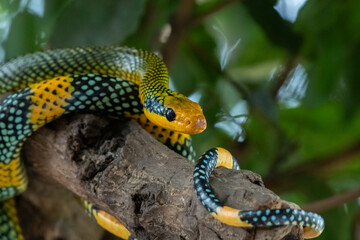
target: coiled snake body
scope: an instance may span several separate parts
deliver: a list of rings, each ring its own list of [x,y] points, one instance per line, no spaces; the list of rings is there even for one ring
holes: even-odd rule
[[[17,91],[6,98],[0,105],[0,239],[23,239],[16,215],[16,210],[12,198],[26,189],[27,178],[20,156],[20,150],[26,138],[43,125],[65,114],[82,111],[91,112],[103,112],[108,115],[125,117],[135,119],[158,140],[191,161],[195,161],[195,155],[189,134],[201,133],[207,126],[200,106],[179,93],[168,89],[168,72],[162,60],[150,52],[124,47],[97,47],[56,50],[31,54],[13,60],[0,66],[0,92]],[[242,211],[223,206],[215,196],[210,187],[209,177],[214,168],[222,166],[239,170],[237,163],[227,151],[221,148],[216,148],[208,151],[201,156],[194,170],[194,184],[196,192],[203,205],[214,217],[227,224],[245,227],[287,225],[304,225],[304,235],[309,238],[317,236],[321,233],[324,227],[323,219],[317,214],[294,209],[280,209],[252,211]],[[135,239],[128,230],[112,216],[85,201],[85,206],[89,214],[104,228],[124,239]]]

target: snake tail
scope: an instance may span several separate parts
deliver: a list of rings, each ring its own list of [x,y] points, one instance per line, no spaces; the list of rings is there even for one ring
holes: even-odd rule
[[[304,238],[313,238],[319,236],[322,232],[324,228],[324,221],[320,215],[302,210],[298,209],[282,209],[250,210],[240,210],[225,206],[218,200],[210,186],[209,177],[214,169],[221,166],[231,169],[240,170],[237,162],[228,151],[222,148],[213,148],[204,153],[200,158],[197,163],[194,170],[194,184],[196,193],[202,204],[212,216],[224,223],[230,225],[244,227],[265,227],[287,225],[301,225],[304,229]]]
[[[102,210],[101,210],[91,203],[87,201],[83,201],[83,205],[87,214],[94,220],[102,227],[113,234],[123,239],[128,240],[137,240],[126,228],[124,225],[119,222],[116,218]]]

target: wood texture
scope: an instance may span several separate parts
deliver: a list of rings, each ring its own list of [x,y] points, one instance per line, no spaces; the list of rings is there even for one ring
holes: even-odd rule
[[[225,225],[219,222],[207,213],[198,200],[194,192],[192,179],[193,165],[155,140],[135,122],[106,119],[90,114],[78,114],[64,117],[49,124],[38,131],[27,141],[24,147],[23,156],[26,160],[30,181],[29,189],[18,200],[21,221],[27,239],[94,239],[114,239],[99,228],[87,218],[82,209],[70,192],[90,201],[112,214],[122,222],[140,239],[260,239],[302,239],[302,231],[301,227],[251,228],[239,228]],[[211,179],[211,183],[220,200],[224,201],[227,205],[241,209],[262,209],[298,206],[285,202],[265,187],[259,175],[246,170],[236,171],[218,168]]]

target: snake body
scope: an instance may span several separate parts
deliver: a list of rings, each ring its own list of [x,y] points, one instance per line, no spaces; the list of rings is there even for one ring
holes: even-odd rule
[[[304,238],[314,238],[321,234],[324,228],[324,221],[320,215],[302,210],[296,209],[277,209],[255,210],[240,210],[225,206],[218,200],[210,186],[209,177],[215,168],[220,167],[225,167],[230,169],[239,170],[240,168],[237,162],[228,151],[222,148],[214,148],[207,151],[201,156],[194,169],[194,186],[198,197],[202,203],[212,216],[224,223],[234,226],[245,227],[265,227],[287,225],[300,225],[304,227]]]
[[[96,47],[56,50],[31,54],[13,60],[0,66],[0,92],[17,91],[6,98],[0,105],[0,212],[4,217],[0,217],[0,236],[6,239],[22,239],[21,231],[18,225],[12,198],[26,189],[27,178],[20,156],[21,147],[26,139],[40,127],[65,114],[76,112],[103,112],[111,116],[131,118],[136,120],[155,137],[170,148],[194,162],[195,154],[189,134],[201,133],[207,126],[200,106],[179,93],[168,89],[168,73],[165,65],[159,57],[150,52],[124,47]],[[199,198],[211,214],[222,222],[232,225],[249,227],[256,226],[289,225],[293,224],[305,226],[305,236],[312,237],[319,235],[323,228],[323,221],[320,216],[311,213],[301,212],[303,220],[290,221],[299,215],[293,210],[272,210],[253,212],[260,215],[252,217],[252,211],[238,211],[219,204],[209,185],[208,178],[214,168],[218,166],[236,168],[237,164],[226,150],[218,148],[202,155],[194,173],[195,188]],[[125,239],[134,239],[130,232],[113,217],[90,203],[84,202],[90,216],[106,229]],[[277,214],[289,218],[283,221],[272,219]]]

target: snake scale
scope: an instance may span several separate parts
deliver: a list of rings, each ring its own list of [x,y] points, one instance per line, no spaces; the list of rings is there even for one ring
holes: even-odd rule
[[[13,197],[23,192],[27,185],[27,177],[20,154],[23,143],[33,132],[47,123],[65,114],[76,112],[87,112],[104,113],[111,116],[135,119],[146,130],[162,143],[191,161],[195,162],[195,152],[192,145],[190,135],[202,132],[206,127],[206,122],[200,106],[183,95],[168,88],[168,71],[162,60],[156,55],[150,52],[126,47],[110,46],[53,50],[34,53],[19,57],[0,66],[0,93],[15,91],[0,104],[0,239],[19,240],[23,238],[18,222]],[[235,209],[222,205],[210,187],[209,177],[215,168],[221,166],[233,169],[239,169],[237,162],[227,150],[220,148],[207,150],[199,159],[194,170],[194,187],[199,199],[212,216],[229,225],[245,227],[261,227],[285,225],[300,225],[304,227],[304,236],[309,239],[320,235],[324,228],[324,220],[317,214],[296,209],[276,209],[245,211]],[[84,200],[84,205],[89,215],[107,230],[124,239],[136,239],[127,229],[112,216]]]

